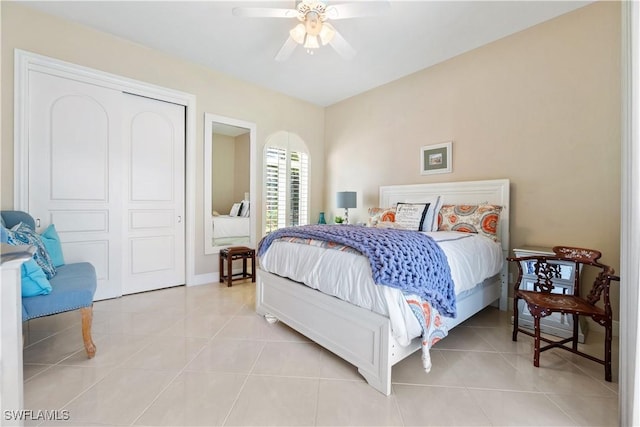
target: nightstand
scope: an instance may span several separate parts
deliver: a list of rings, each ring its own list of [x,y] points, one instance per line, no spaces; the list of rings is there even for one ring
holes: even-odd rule
[[[559,313],[553,313],[552,315],[545,317],[541,320],[541,329],[543,333],[565,338],[571,337],[573,333],[573,316]],[[553,293],[558,293],[573,294],[575,274],[581,274],[575,271],[575,264],[571,262],[566,262],[558,261],[560,268],[560,277],[553,279],[554,288]],[[521,262],[523,270],[523,276],[521,285],[521,289],[533,290],[534,284],[536,280],[535,271],[535,261],[531,260]],[[541,247],[524,246],[513,250],[516,257],[537,256],[553,256],[555,255],[551,248]],[[518,310],[519,313],[518,320],[521,327],[533,330],[533,319],[524,301],[520,300]],[[579,324],[579,342],[584,344],[587,324],[581,317]]]

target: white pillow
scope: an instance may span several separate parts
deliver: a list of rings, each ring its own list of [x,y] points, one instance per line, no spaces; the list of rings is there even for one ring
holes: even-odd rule
[[[419,231],[424,229],[426,217],[431,203],[398,203],[396,207],[395,221],[396,225],[403,229]]]
[[[234,217],[238,216],[240,211],[241,205],[241,203],[234,203],[230,211],[229,216]]]
[[[250,215],[250,202],[247,200],[243,200],[241,203],[241,207],[239,212],[239,216],[244,217],[249,217]]]
[[[425,228],[421,231],[438,231],[438,216],[441,209],[444,201],[441,196],[434,196],[434,199],[428,200],[430,203],[429,213],[427,215],[428,218],[425,221]],[[430,227],[426,226],[431,223]]]

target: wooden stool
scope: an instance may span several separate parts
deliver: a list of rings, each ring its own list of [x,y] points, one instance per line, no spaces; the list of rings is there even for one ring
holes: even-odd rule
[[[255,281],[255,250],[247,247],[241,246],[243,247],[230,247],[221,250],[219,254],[219,267],[220,277],[219,282],[223,284],[226,279],[229,287],[231,287],[233,281],[251,278],[254,283]],[[238,260],[243,259],[243,268],[241,273],[232,274],[232,264],[234,260]],[[251,259],[251,273],[247,273],[247,260]],[[227,260],[227,275],[224,275],[224,260]]]

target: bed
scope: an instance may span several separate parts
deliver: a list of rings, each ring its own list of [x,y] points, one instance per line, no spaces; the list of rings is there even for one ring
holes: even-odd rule
[[[212,216],[213,240],[213,246],[244,245],[249,245],[251,240],[250,237],[250,217],[222,215],[217,216]]]
[[[386,395],[391,393],[391,367],[422,347],[419,336],[404,345],[393,330],[390,316],[357,306],[276,274],[268,272],[261,266],[257,272],[256,312],[269,318],[276,318],[357,367],[359,372],[371,386]],[[385,186],[380,188],[379,206],[389,207],[401,202],[418,202],[439,195],[445,204],[492,204],[502,206],[498,227],[499,248],[503,260],[508,255],[509,243],[509,180],[496,180],[449,183]],[[497,303],[502,311],[507,309],[507,265],[503,262],[498,274],[489,277],[457,299],[457,316],[453,318],[444,317],[448,328],[454,327],[489,305]]]

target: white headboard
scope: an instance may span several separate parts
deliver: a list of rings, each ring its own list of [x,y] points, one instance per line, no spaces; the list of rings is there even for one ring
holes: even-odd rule
[[[499,236],[503,251],[509,252],[509,208],[510,184],[508,179],[493,180],[420,184],[384,186],[380,186],[379,207],[391,207],[400,202],[422,202],[425,197],[440,195],[445,204],[471,204],[488,203],[503,206],[500,217]]]

